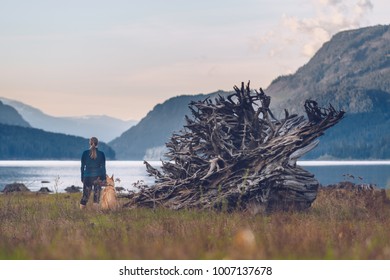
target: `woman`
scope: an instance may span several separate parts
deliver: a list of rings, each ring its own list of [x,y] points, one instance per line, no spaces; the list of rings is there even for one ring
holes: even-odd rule
[[[81,159],[81,180],[83,183],[83,195],[80,202],[80,209],[84,209],[89,199],[90,194],[93,188],[94,193],[93,202],[94,200],[94,205],[98,205],[100,199],[101,185],[101,181],[106,179],[106,163],[105,154],[98,150],[98,140],[96,137],[92,137],[89,142],[90,146],[90,149],[83,152]]]

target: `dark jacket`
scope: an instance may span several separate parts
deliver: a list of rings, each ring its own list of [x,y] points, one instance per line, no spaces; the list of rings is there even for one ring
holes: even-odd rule
[[[90,150],[87,150],[83,152],[81,159],[81,178],[82,182],[85,177],[100,177],[101,181],[106,179],[106,161],[105,154],[97,149],[97,155],[96,159],[91,159],[90,156]]]

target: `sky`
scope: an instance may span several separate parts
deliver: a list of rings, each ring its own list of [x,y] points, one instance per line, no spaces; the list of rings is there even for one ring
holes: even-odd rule
[[[20,101],[35,107],[52,116],[107,115],[125,120],[140,120],[157,104],[175,96],[186,94],[210,93],[219,90],[231,91],[233,86],[250,80],[253,88],[265,88],[278,76],[293,73],[308,61],[323,44],[339,31],[381,24],[390,24],[390,1],[384,0],[163,0],[0,0],[0,96]]]

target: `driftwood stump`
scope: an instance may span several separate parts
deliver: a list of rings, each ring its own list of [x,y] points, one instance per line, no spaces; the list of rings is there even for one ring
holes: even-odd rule
[[[144,186],[129,196],[130,200],[126,205],[130,207],[144,206],[149,207],[163,206],[173,209],[193,208],[244,209],[260,207],[269,211],[278,210],[305,209],[311,206],[316,197],[319,184],[314,176],[296,164],[297,159],[315,147],[320,142],[316,139],[323,134],[326,129],[336,124],[344,115],[344,111],[336,111],[331,105],[327,108],[320,108],[315,101],[307,100],[304,106],[308,119],[297,115],[290,115],[286,109],[284,119],[277,120],[269,108],[271,99],[261,90],[250,91],[249,83],[245,86],[243,82],[240,88],[234,87],[235,93],[225,97],[220,96],[214,101],[207,99],[203,101],[191,102],[189,105],[193,118],[186,116],[186,124],[183,130],[172,135],[170,142],[166,143],[168,161],[162,161],[161,169],[155,168],[145,161],[147,172],[156,178],[156,183],[150,187]]]

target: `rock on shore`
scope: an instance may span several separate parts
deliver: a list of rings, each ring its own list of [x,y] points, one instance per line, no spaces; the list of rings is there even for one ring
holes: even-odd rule
[[[19,192],[30,192],[30,190],[22,183],[10,183],[12,184],[7,184],[4,188],[2,192],[4,193]]]

